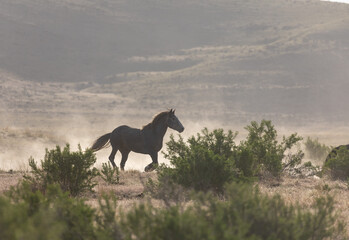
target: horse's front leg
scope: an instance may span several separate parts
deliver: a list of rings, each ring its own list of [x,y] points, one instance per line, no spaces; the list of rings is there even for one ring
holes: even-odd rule
[[[145,167],[145,172],[149,172],[152,171],[157,168],[158,164],[158,153],[157,152],[150,154],[150,155],[152,159],[152,163],[151,163]]]

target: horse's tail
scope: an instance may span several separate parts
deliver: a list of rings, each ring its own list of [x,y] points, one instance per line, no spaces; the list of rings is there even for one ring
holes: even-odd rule
[[[109,134],[106,134],[98,138],[93,144],[91,148],[92,151],[94,152],[100,150],[104,148],[109,147],[110,139],[110,137],[111,133],[107,133]]]

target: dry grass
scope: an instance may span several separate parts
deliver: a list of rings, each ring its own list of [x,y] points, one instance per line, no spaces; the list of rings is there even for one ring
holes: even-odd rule
[[[87,201],[90,205],[94,206],[98,206],[98,197],[106,193],[113,193],[117,197],[118,201],[118,206],[120,209],[127,210],[132,208],[136,204],[142,202],[146,200],[143,193],[144,189],[144,186],[149,178],[154,180],[156,177],[156,172],[144,172],[142,173],[138,171],[134,170],[127,170],[129,171],[120,172],[120,184],[110,184],[106,183],[103,179],[99,177],[97,178],[98,184],[95,188],[95,193],[88,195],[88,199]],[[151,200],[155,205],[160,205],[159,201]]]
[[[275,182],[270,183],[266,181],[259,183],[260,191],[269,195],[277,194],[281,195],[286,202],[291,203],[295,203],[297,202],[304,206],[310,206],[313,202],[314,198],[319,197],[327,193],[329,193],[335,197],[337,201],[337,206],[348,206],[349,204],[347,200],[349,197],[349,192],[348,188],[344,182],[340,181],[334,181],[330,179],[326,178],[319,178],[315,176],[304,178],[285,176],[277,183]]]
[[[335,201],[335,208],[339,215],[346,224],[346,231],[349,235],[349,191],[348,187],[345,182],[341,181],[334,181],[328,178],[309,177],[304,178],[285,176],[279,181],[264,181],[259,183],[259,187],[262,193],[265,193],[269,195],[279,194],[287,203],[294,204],[298,203],[302,206],[306,208],[310,207],[314,202],[314,200],[318,197],[324,196],[325,194],[329,194],[334,197]]]
[[[347,225],[349,225],[349,191],[348,187],[344,181],[334,181],[328,178],[308,177],[303,178],[299,177],[284,176],[281,180],[269,179],[264,180],[258,183],[261,192],[270,195],[279,194],[287,203],[292,204],[298,203],[306,208],[310,207],[316,198],[328,194],[334,196],[336,202],[335,207],[341,217]],[[114,193],[118,200],[118,208],[127,211],[133,208],[134,205],[147,201],[151,201],[154,206],[161,207],[165,205],[161,200],[151,199],[143,194],[145,184],[149,178],[156,180],[156,172],[146,173],[133,170],[120,172],[120,184],[112,185],[108,184],[100,178],[97,179],[98,184],[95,188],[95,193],[85,195],[86,202],[92,206],[98,207],[98,198],[105,193]],[[0,194],[2,194],[12,186],[16,185],[22,177],[23,173],[19,172],[0,172]],[[347,232],[349,235],[349,226],[347,227]]]
[[[22,179],[23,173],[19,172],[0,172],[0,194],[2,194],[6,191],[10,189],[10,187],[15,185]]]

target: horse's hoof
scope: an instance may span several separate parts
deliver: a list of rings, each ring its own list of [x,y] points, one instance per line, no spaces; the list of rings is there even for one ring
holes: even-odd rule
[[[153,170],[152,168],[153,167],[149,165],[147,166],[146,166],[144,170],[146,171],[144,172],[149,172]]]
[[[154,164],[153,163],[149,164],[149,165],[145,167],[145,172],[149,172],[155,170],[158,166],[158,164]]]

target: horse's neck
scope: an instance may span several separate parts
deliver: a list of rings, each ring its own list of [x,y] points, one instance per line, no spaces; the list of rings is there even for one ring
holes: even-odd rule
[[[156,136],[157,137],[162,139],[164,136],[167,130],[167,125],[165,123],[161,123],[155,126],[153,126],[153,130]]]
[[[142,133],[149,136],[150,135],[151,135],[157,138],[163,138],[167,130],[167,126],[165,122],[160,122],[155,125],[154,125],[151,123],[148,124],[144,127],[141,130]]]

